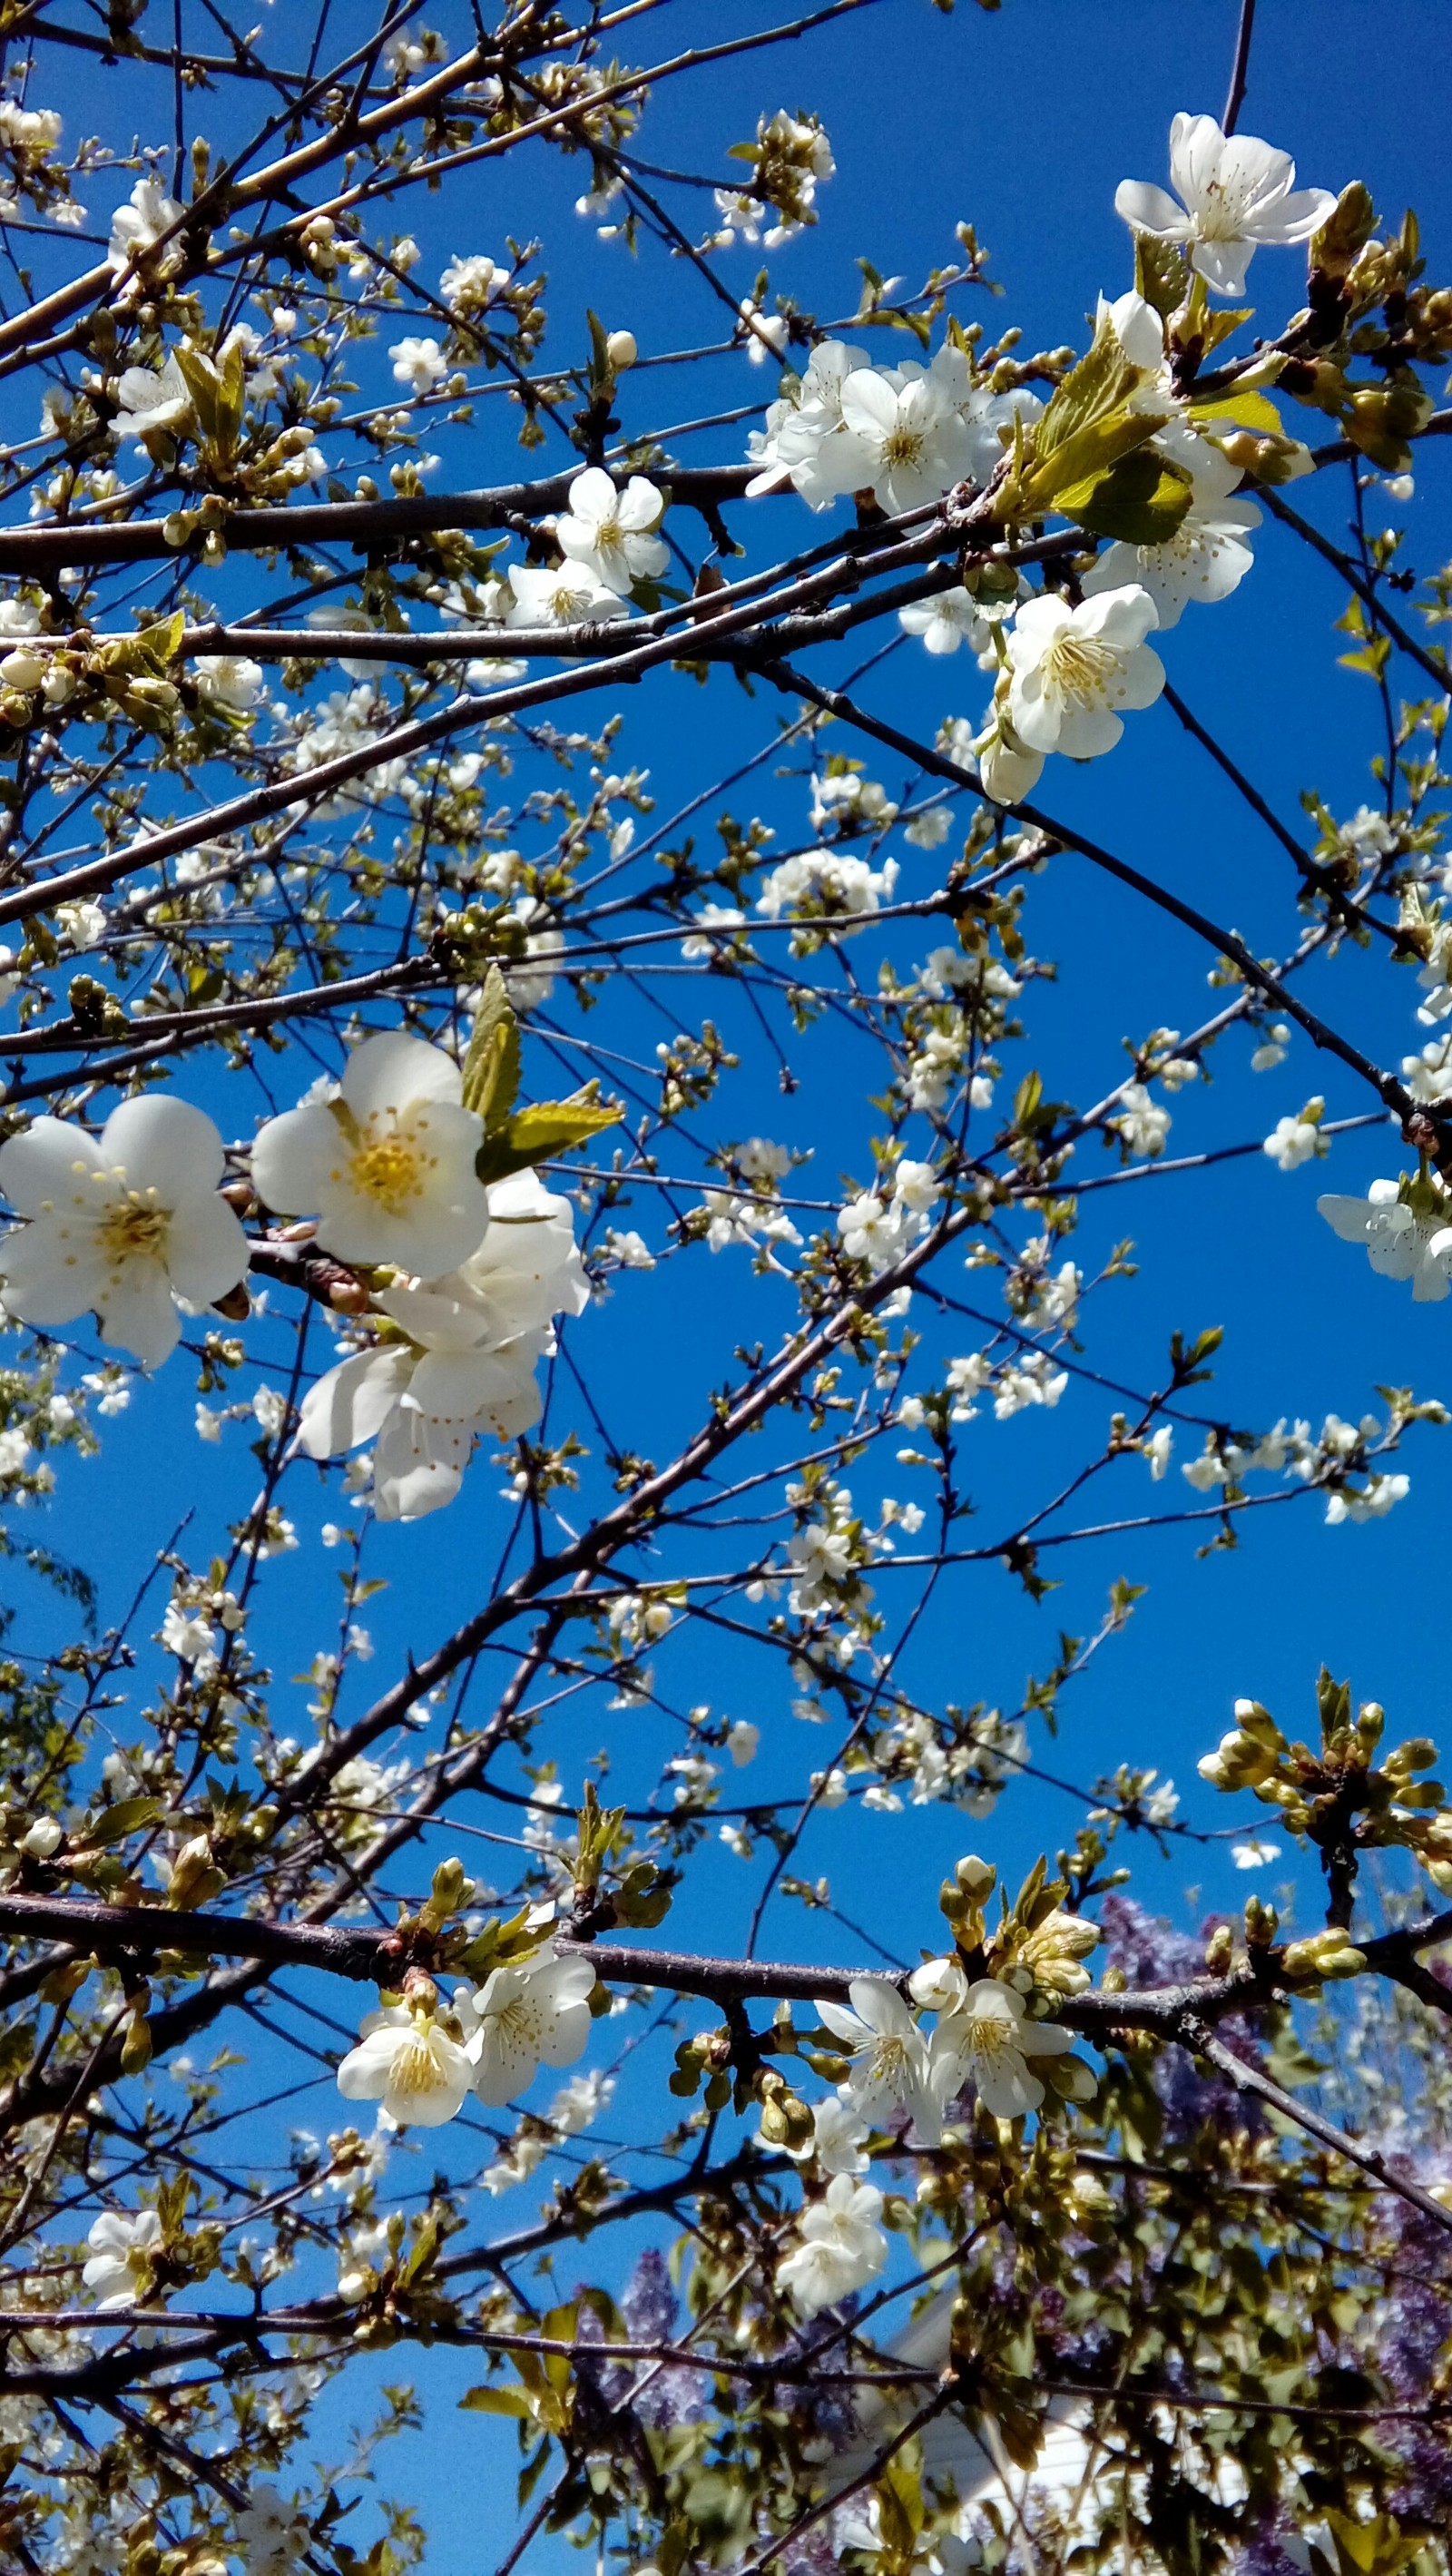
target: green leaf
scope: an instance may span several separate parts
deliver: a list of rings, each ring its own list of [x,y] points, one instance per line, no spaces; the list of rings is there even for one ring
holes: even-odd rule
[[[1088,431],[1111,420],[1140,387],[1143,374],[1128,358],[1112,326],[1106,323],[1097,330],[1093,344],[1057,388],[1036,428],[1036,456],[1040,463],[1057,454]]]
[[[487,969],[463,1070],[462,1104],[482,1117],[487,1137],[506,1129],[519,1087],[521,1060],[518,1026],[503,974],[496,964]]]
[[[1186,473],[1143,445],[1102,472],[1055,493],[1055,508],[1093,533],[1141,547],[1163,543],[1174,534],[1190,507],[1193,486]]]
[[[1191,402],[1188,416],[1195,425],[1213,428],[1215,424],[1222,423],[1228,428],[1238,427],[1247,428],[1259,434],[1280,437],[1285,435],[1280,414],[1265,394],[1252,389],[1201,402]]]
[[[487,1184],[583,1142],[621,1120],[621,1108],[581,1095],[564,1101],[535,1104],[513,1114],[503,1135],[489,1133],[475,1160],[478,1177]]]
[[[529,2418],[534,2410],[520,2390],[479,2386],[467,2392],[459,2402],[459,2411],[476,2411],[490,2415]]]
[[[121,1801],[102,1811],[101,1815],[85,1827],[79,1839],[87,1847],[117,1841],[155,1820],[164,1812],[162,1801],[154,1796],[141,1796]]]
[[[1162,426],[1169,414],[1129,408],[1152,379],[1129,359],[1110,321],[1103,320],[1088,351],[1059,386],[1034,431],[1033,461],[1021,478],[1023,496],[1033,516],[1049,505],[1058,506],[1059,493],[1109,469],[1118,459],[1142,445]]]

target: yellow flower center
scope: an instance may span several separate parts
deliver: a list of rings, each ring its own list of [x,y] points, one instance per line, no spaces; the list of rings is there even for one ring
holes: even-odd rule
[[[366,1122],[348,1159],[346,1173],[335,1171],[332,1178],[345,1181],[355,1194],[375,1201],[392,1217],[404,1216],[412,1202],[424,1195],[438,1158],[426,1150],[424,1139],[412,1125],[402,1126],[396,1122],[396,1113],[387,1113],[393,1123],[381,1127],[376,1113]]]
[[[916,465],[921,459],[925,442],[921,432],[899,424],[888,435],[883,444],[883,461],[887,467]]]
[[[1121,657],[1115,649],[1098,639],[1066,630],[1051,643],[1044,657],[1043,671],[1046,686],[1061,696],[1088,705],[1110,696],[1121,673]]]
[[[431,2033],[420,2031],[400,2045],[395,2056],[391,2072],[393,2089],[400,2094],[416,2097],[428,2095],[439,2089],[444,2078]]]
[[[1016,2026],[999,2014],[972,2015],[967,2020],[965,2036],[968,2053],[974,2059],[993,2067],[1007,2057],[1019,2054]]]
[[[114,1270],[140,1258],[159,1262],[164,1259],[169,1222],[169,1214],[158,1206],[155,1189],[143,1191],[129,1190],[105,1213],[97,1229],[98,1247],[109,1268]]]

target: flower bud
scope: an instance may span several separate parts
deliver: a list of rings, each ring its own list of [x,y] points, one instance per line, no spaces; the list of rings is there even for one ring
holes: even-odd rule
[[[638,356],[637,342],[633,334],[624,328],[609,332],[606,344],[606,351],[612,369],[618,374],[634,366]]]

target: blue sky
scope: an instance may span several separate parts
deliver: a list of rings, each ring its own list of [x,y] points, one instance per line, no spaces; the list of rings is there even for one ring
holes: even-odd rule
[[[974,223],[1005,294],[968,303],[992,332],[1014,320],[1030,346],[1081,340],[1096,296],[1131,282],[1128,238],[1111,205],[1120,177],[1164,179],[1170,115],[1222,105],[1235,29],[1230,0],[1104,8],[1085,0],[1009,0],[997,15],[890,0],[785,53],[758,55],[665,89],[646,122],[645,158],[728,175],[724,151],[778,104],[817,109],[839,165],[816,229],[772,258],[772,284],[823,315],[852,309],[858,253],[912,281],[952,254],[955,219]],[[1063,1589],[1035,1608],[996,1566],[951,1576],[913,1669],[924,1695],[1014,1704],[1026,1674],[1050,1663],[1060,1626],[1087,1630],[1118,1574],[1150,1586],[1130,1627],[1075,1688],[1050,1763],[1078,1783],[1123,1758],[1175,1775],[1189,1821],[1218,1828],[1234,1812],[1194,1778],[1239,1693],[1258,1695],[1301,1732],[1322,1660],[1386,1703],[1394,1731],[1439,1734],[1448,1684],[1426,1653],[1427,1567],[1439,1563],[1452,1484],[1452,1435],[1426,1431],[1408,1444],[1411,1495],[1387,1523],[1327,1530],[1315,1503],[1254,1514],[1238,1551],[1196,1562],[1193,1531],[1117,1538],[1065,1552]],[[1226,1327],[1220,1375],[1204,1411],[1259,1429],[1284,1416],[1360,1415],[1386,1383],[1452,1397],[1447,1307],[1416,1307],[1316,1220],[1314,1196],[1400,1168],[1390,1130],[1339,1141],[1329,1164],[1284,1177],[1263,1156],[1102,1194],[1072,1248],[1085,1270],[1128,1233],[1141,1269],[1095,1301],[1087,1356],[1104,1374],[1147,1385],[1172,1328]],[[1306,788],[1344,816],[1371,795],[1378,706],[1368,683],[1334,669],[1340,584],[1268,527],[1250,580],[1226,607],[1187,614],[1166,655],[1176,685],[1294,827]],[[1312,20],[1291,0],[1261,0],[1242,127],[1294,152],[1302,185],[1367,180],[1385,217],[1414,202],[1434,278],[1452,247],[1443,83],[1419,76],[1431,21],[1423,0],[1322,0]],[[1270,953],[1294,936],[1289,864],[1161,708],[1137,719],[1113,760],[1046,779],[1042,801]],[[1028,906],[1029,945],[1061,964],[1013,1070],[1038,1062],[1049,1094],[1084,1101],[1110,1088],[1124,1036],[1205,1016],[1207,958],[1191,938],[1063,857]],[[702,293],[649,247],[636,263],[572,214],[583,168],[544,157],[464,173],[455,192],[410,211],[428,262],[542,233],[556,330],[573,351],[585,304],[636,332],[643,353],[715,334]],[[658,1457],[693,1424],[746,1324],[744,1254],[626,1279],[574,1340],[607,1421]],[[206,1521],[237,1475],[190,1434],[192,1390],[180,1365],[108,1429],[103,1458],[67,1469],[45,1533],[93,1564],[113,1616],[137,1578],[159,1483]],[[1074,1802],[1028,1786],[978,1829],[945,1812],[823,1820],[806,1856],[870,1930],[911,1953],[933,1935],[937,1876],[972,1841],[1011,1877],[1076,1823]],[[391,1586],[369,1609],[379,1681],[474,1605],[505,1526],[489,1470],[477,1468],[465,1504],[420,1530],[383,1533],[374,1565]],[[637,693],[624,709],[623,756],[649,762],[661,814],[766,738],[773,718],[719,674],[697,700],[678,683]],[[1254,1139],[1320,1089],[1332,1118],[1364,1110],[1367,1096],[1298,1037],[1279,1072],[1254,1077],[1239,1034],[1214,1058],[1214,1084],[1178,1095],[1172,1152]],[[814,1187],[864,1169],[872,1122],[847,1042],[784,1104],[769,1067],[746,1065],[716,1132],[815,1145]],[[394,2456],[399,2485],[430,2484],[431,2576],[474,2576],[510,2436],[453,2418]],[[708,1637],[661,1667],[677,1705],[704,1698],[763,1727],[753,1793],[799,1775],[807,1751],[774,1662],[723,1653]],[[1095,1436],[1110,1399],[1075,1389],[1055,1414],[981,1429],[980,1537]],[[1392,1064],[1420,1044],[1412,977],[1358,957],[1305,984],[1370,1054]],[[870,704],[927,737],[946,713],[978,714],[986,684],[964,657],[935,665],[909,646],[870,685]],[[687,371],[627,379],[622,408],[630,430],[767,395],[770,375],[738,357],[715,366],[707,398]],[[670,1926],[682,1947],[730,1948],[741,1939],[756,1875],[713,1853]],[[1218,1843],[1142,1855],[1150,1901],[1177,1912],[1238,1904],[1246,1889]],[[317,1605],[333,1561],[308,1545],[278,1570],[267,1658],[286,1676],[321,1642]],[[619,1771],[662,1748],[646,1722],[594,1706],[557,1741],[566,1778],[611,1731]],[[1427,572],[1443,555],[1448,466],[1435,452],[1419,463],[1406,560]],[[516,470],[495,404],[445,456],[449,479],[484,483]],[[779,1955],[844,1956],[841,1929],[784,1905],[762,1943]],[[1250,289],[1271,328],[1297,300],[1295,254],[1261,252]],[[1343,468],[1291,494],[1333,536],[1347,517]],[[805,820],[805,782],[770,780],[759,806],[785,838]],[[685,5],[670,18],[673,45],[720,35],[722,12]],[[719,995],[682,987],[671,1010],[697,1000],[748,1046],[750,1029]],[[1127,1464],[1113,1500],[1134,1513],[1167,1491]],[[747,292],[759,254],[741,248],[721,262],[734,291]],[[692,462],[736,455],[738,431],[691,441]],[[786,539],[736,515],[755,562]],[[337,1509],[320,1490],[295,1506],[305,1533]],[[911,1489],[874,1465],[859,1499]],[[906,850],[905,891],[939,862]],[[868,771],[899,793],[893,761],[868,751]],[[321,2127],[334,2108],[321,2091],[303,2115]],[[905,1929],[903,1864],[921,1895]],[[527,2222],[528,2186],[497,2212]],[[618,2103],[649,2117],[640,2089],[627,2082]],[[627,1220],[659,1240],[648,1203]]]

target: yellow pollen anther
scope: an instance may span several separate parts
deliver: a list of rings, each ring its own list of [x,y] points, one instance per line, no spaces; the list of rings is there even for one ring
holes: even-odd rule
[[[130,1191],[106,1213],[97,1229],[97,1244],[108,1264],[116,1265],[140,1258],[163,1259],[169,1223],[169,1214],[157,1205],[155,1190]]]
[[[364,1139],[349,1159],[348,1182],[356,1194],[373,1199],[394,1217],[405,1213],[410,1203],[423,1194],[427,1173],[435,1159],[422,1151],[418,1139],[409,1131],[395,1129],[378,1134],[371,1119]]]
[[[1085,702],[1099,698],[1108,692],[1117,676],[1120,657],[1113,648],[1095,639],[1066,632],[1054,640],[1045,656],[1046,670],[1058,692]]]

